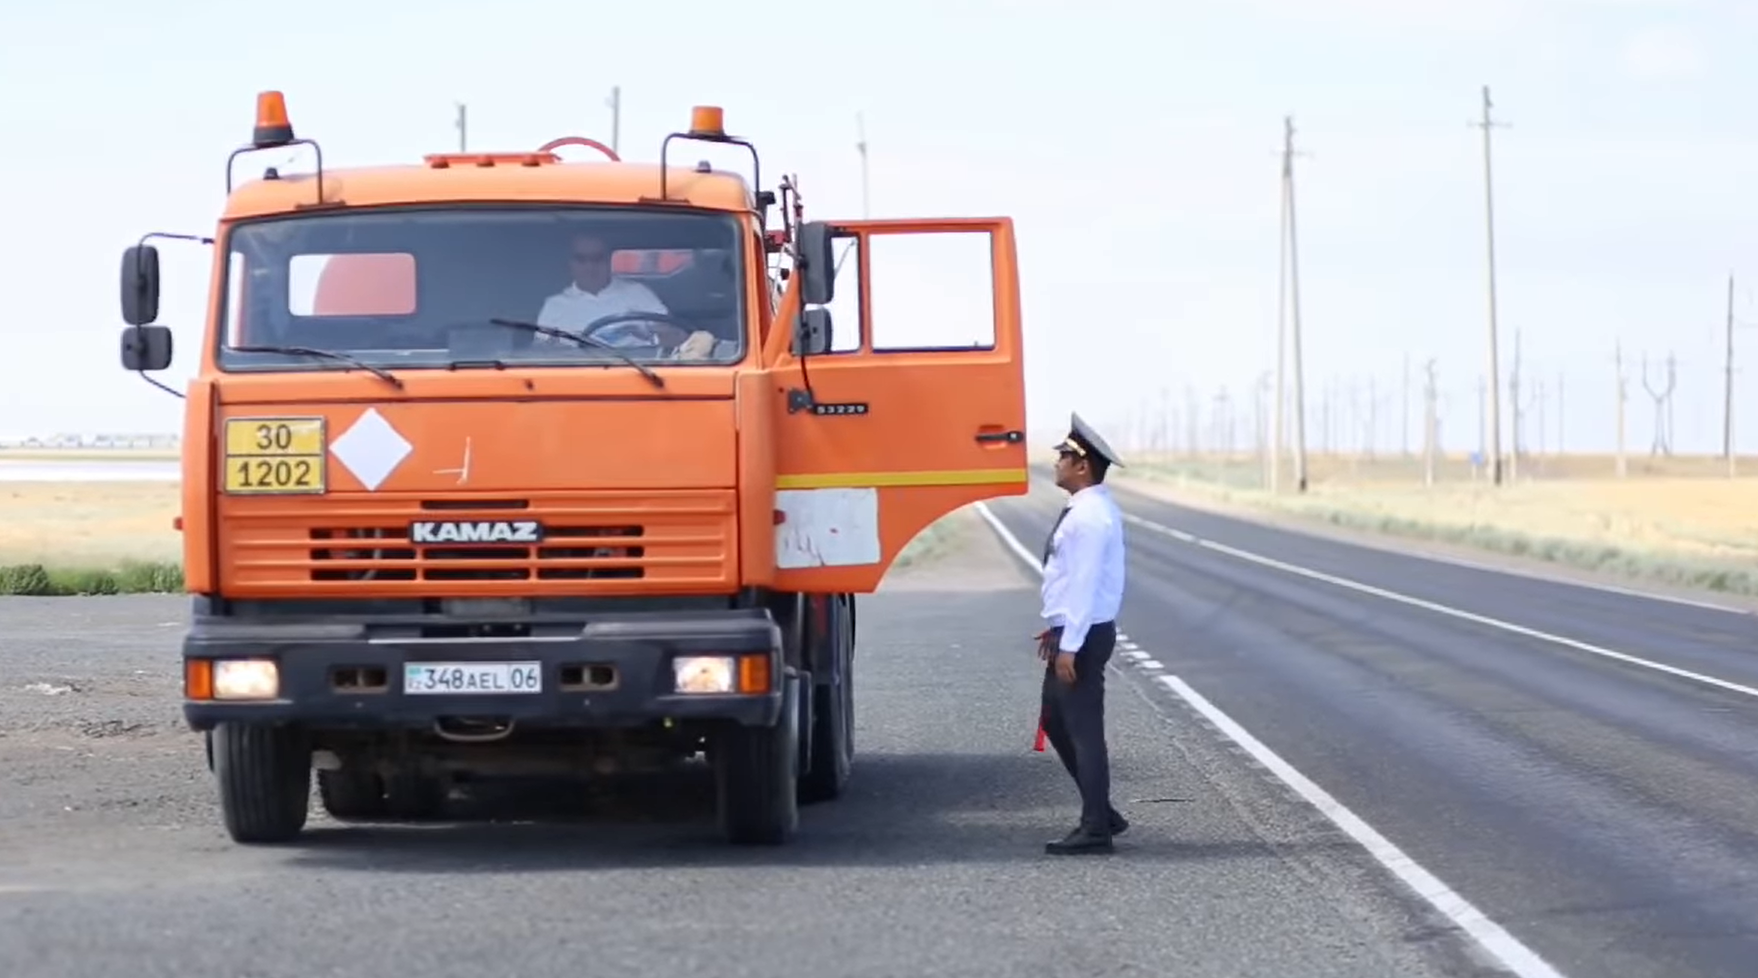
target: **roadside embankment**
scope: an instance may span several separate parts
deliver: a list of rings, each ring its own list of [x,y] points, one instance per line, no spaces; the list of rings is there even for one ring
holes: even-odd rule
[[[1626,478],[1613,477],[1610,459],[1552,461],[1547,467],[1525,462],[1519,480],[1496,488],[1455,461],[1424,486],[1420,465],[1408,460],[1334,461],[1312,467],[1306,493],[1265,491],[1260,466],[1181,460],[1150,460],[1118,475],[1118,485],[1176,503],[1247,518],[1361,534],[1387,542],[1423,544],[1546,563],[1570,569],[1697,590],[1758,596],[1758,463],[1745,467],[1752,475],[1732,478],[1677,465],[1631,463]]]

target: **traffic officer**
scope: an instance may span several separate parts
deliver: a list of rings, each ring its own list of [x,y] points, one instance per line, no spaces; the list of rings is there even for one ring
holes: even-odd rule
[[[1116,622],[1125,585],[1125,556],[1122,515],[1103,480],[1111,466],[1122,464],[1114,450],[1075,413],[1068,436],[1057,445],[1056,485],[1070,495],[1045,544],[1041,615],[1049,627],[1038,634],[1039,656],[1046,662],[1041,695],[1042,720],[1046,736],[1080,791],[1082,806],[1080,823],[1064,838],[1045,845],[1051,855],[1111,851],[1113,837],[1128,829],[1128,821],[1111,805],[1108,752],[1104,728],[1104,677],[1116,640]]]

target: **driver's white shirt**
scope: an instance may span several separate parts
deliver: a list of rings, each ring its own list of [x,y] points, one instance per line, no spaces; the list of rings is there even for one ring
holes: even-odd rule
[[[601,291],[592,294],[573,284],[546,299],[536,321],[538,325],[566,329],[577,333],[598,319],[623,313],[640,312],[667,313],[666,307],[646,285],[628,279],[613,277]],[[648,325],[639,320],[623,320],[606,326],[596,332],[595,338],[611,345],[647,345],[653,342]]]

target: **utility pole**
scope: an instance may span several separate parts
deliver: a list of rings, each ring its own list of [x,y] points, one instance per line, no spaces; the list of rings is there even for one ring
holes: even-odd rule
[[[1557,377],[1557,431],[1556,454],[1559,459],[1565,454],[1564,399],[1564,372],[1559,371]]]
[[[463,103],[456,103],[456,117],[455,124],[459,137],[459,149],[461,153],[467,152],[467,106]]]
[[[1497,381],[1499,377],[1497,342],[1497,304],[1495,271],[1493,186],[1491,160],[1491,129],[1508,127],[1506,123],[1491,122],[1492,104],[1489,87],[1485,84],[1482,88],[1482,119],[1469,125],[1483,129],[1484,182],[1486,213],[1487,290],[1488,296],[1488,433],[1489,439],[1488,458],[1493,484],[1502,484],[1499,393]]]
[[[1190,455],[1194,457],[1199,456],[1202,451],[1202,443],[1200,434],[1201,414],[1201,409],[1193,384],[1185,384],[1187,437]]]
[[[1728,475],[1731,479],[1737,473],[1733,441],[1733,408],[1734,304],[1735,298],[1734,277],[1730,271],[1728,279],[1727,302],[1725,328],[1725,350],[1724,419],[1723,452],[1727,463]]]
[[[1426,379],[1424,394],[1424,486],[1430,487],[1434,486],[1437,443],[1437,392],[1435,372],[1436,362],[1432,357],[1427,360],[1425,367]]]
[[[1509,392],[1512,413],[1511,424],[1511,446],[1508,456],[1508,482],[1517,481],[1517,472],[1520,449],[1520,438],[1522,422],[1522,408],[1520,399],[1521,331],[1516,328],[1514,356],[1509,378]]]
[[[1168,388],[1162,386],[1160,390],[1160,413],[1158,443],[1158,452],[1163,460],[1170,456],[1172,449],[1171,444],[1173,436],[1171,429],[1171,413]]]
[[[1364,442],[1364,456],[1371,461],[1375,456],[1377,445],[1377,410],[1380,399],[1377,389],[1377,379],[1370,375],[1368,383],[1367,405],[1365,421]]]
[[[1294,127],[1291,116],[1285,116],[1281,175],[1282,193],[1282,257],[1279,271],[1275,389],[1274,432],[1269,482],[1272,493],[1280,489],[1280,468],[1284,444],[1284,419],[1289,405],[1285,390],[1286,351],[1289,340],[1290,300],[1292,333],[1295,482],[1297,492],[1304,493],[1308,486],[1304,414],[1304,391],[1298,267],[1298,247],[1293,160],[1297,154],[1294,148]]]
[[[1254,450],[1259,464],[1260,476],[1267,482],[1270,456],[1269,445],[1269,434],[1268,397],[1273,391],[1271,373],[1266,371],[1259,375],[1253,391],[1254,415]]]
[[[620,155],[620,86],[613,86],[606,104],[611,110],[611,137],[610,144],[613,153]]]
[[[1294,408],[1295,462],[1296,492],[1307,492],[1308,480],[1304,417],[1304,391],[1302,337],[1295,185],[1292,158],[1294,154],[1292,149],[1294,129],[1291,116],[1285,118],[1285,133],[1288,156],[1285,165],[1288,205],[1288,229],[1293,369],[1294,379],[1293,404]]]
[[[1615,354],[1616,374],[1616,474],[1619,479],[1627,477],[1626,414],[1626,406],[1628,398],[1627,383],[1622,361],[1620,340],[1617,345]]]
[[[1655,409],[1654,434],[1651,444],[1651,455],[1668,456],[1672,455],[1671,438],[1671,401],[1676,379],[1674,354],[1670,353],[1666,363],[1666,386],[1658,390],[1650,381],[1646,354],[1642,361],[1644,386],[1654,403]]]
[[[1486,418],[1487,419],[1485,382],[1481,376],[1477,380],[1476,390],[1477,396],[1477,413],[1478,427],[1477,450],[1480,464],[1487,463]]]
[[[1408,457],[1410,453],[1409,427],[1410,417],[1410,365],[1408,351],[1403,356],[1401,408],[1401,453],[1404,457]]]
[[[1542,458],[1547,452],[1548,429],[1545,415],[1547,404],[1547,398],[1542,377],[1533,380],[1533,399],[1536,403],[1536,423],[1535,427],[1537,431],[1536,456]]]
[[[863,219],[870,218],[869,173],[868,144],[866,140],[864,128],[864,114],[857,111],[857,139],[856,148],[860,158],[860,180],[862,199],[862,211]]]

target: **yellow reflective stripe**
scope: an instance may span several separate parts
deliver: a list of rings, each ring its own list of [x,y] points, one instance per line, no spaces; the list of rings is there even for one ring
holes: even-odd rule
[[[795,474],[776,476],[776,488],[781,489],[848,488],[855,487],[920,487],[1025,483],[1029,480],[1027,468],[957,470]]]

